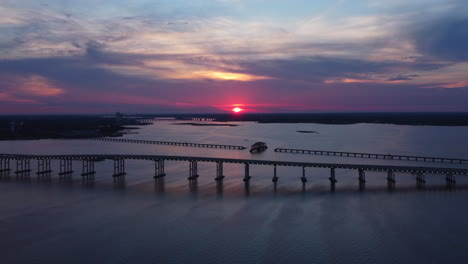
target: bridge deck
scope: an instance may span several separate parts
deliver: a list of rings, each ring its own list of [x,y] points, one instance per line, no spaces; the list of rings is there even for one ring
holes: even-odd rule
[[[468,159],[447,158],[441,157],[414,156],[408,155],[382,154],[369,153],[349,152],[330,151],[320,150],[291,149],[285,148],[277,148],[273,151],[283,153],[303,154],[333,156],[348,157],[367,158],[380,159],[401,160],[426,162],[441,163],[464,164],[468,164]]]
[[[181,142],[158,141],[147,140],[129,139],[106,138],[102,138],[100,137],[98,138],[92,138],[91,140],[107,141],[112,142],[132,143],[143,144],[147,144],[168,145],[177,146],[196,147],[211,148],[230,149],[243,150],[247,148],[243,146],[230,145],[214,144],[197,143]]]
[[[185,161],[210,162],[217,162],[241,164],[260,165],[271,165],[278,166],[301,167],[327,168],[342,169],[359,169],[367,171],[383,171],[406,172],[435,173],[452,174],[468,174],[468,169],[433,167],[405,166],[383,165],[351,164],[327,163],[302,162],[286,161],[264,160],[239,159],[221,158],[206,157],[186,156],[154,155],[129,155],[107,154],[84,154],[62,155],[34,155],[12,154],[0,154],[0,159],[42,159],[65,160],[103,160],[107,159],[114,160],[124,159],[137,160],[162,160]]]

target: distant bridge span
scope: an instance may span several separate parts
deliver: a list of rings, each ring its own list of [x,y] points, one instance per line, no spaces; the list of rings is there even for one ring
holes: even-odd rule
[[[217,144],[197,143],[183,142],[163,141],[143,140],[135,139],[113,138],[98,137],[96,138],[91,138],[91,140],[95,140],[112,142],[129,143],[143,144],[166,145],[177,146],[192,147],[211,148],[226,149],[243,150],[247,148],[243,146],[229,145]]]
[[[413,161],[424,162],[443,163],[468,164],[468,159],[451,158],[441,157],[415,156],[410,155],[388,154],[363,153],[353,152],[330,151],[322,150],[291,149],[287,148],[277,148],[273,150],[276,152],[296,154],[322,155],[330,156],[351,157],[358,158],[381,159],[400,160]]]

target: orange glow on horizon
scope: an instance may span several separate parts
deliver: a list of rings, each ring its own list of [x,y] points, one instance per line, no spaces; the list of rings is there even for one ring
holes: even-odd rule
[[[238,113],[243,111],[244,110],[238,107],[236,107],[231,110],[235,113]]]
[[[200,71],[195,73],[200,77],[217,80],[236,81],[240,81],[244,82],[251,81],[260,80],[271,79],[270,77],[262,76],[258,76],[249,74],[241,73],[226,72],[208,71]]]

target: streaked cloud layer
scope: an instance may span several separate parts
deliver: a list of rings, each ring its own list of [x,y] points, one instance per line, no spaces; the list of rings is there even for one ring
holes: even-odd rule
[[[192,1],[172,0],[96,1],[84,0],[3,0],[0,7],[0,113],[70,113],[123,111],[128,112],[223,112],[235,105],[258,112],[361,111],[468,111],[468,10],[462,0],[389,1],[379,0],[338,1],[204,0]]]

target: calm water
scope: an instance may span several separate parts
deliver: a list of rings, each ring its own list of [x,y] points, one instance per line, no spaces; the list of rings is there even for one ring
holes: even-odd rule
[[[128,175],[116,182],[112,177],[112,161],[95,163],[97,172],[93,181],[83,182],[79,173],[60,179],[55,173],[39,178],[34,174],[22,177],[3,175],[0,182],[0,263],[367,263],[465,263],[468,258],[468,228],[465,224],[468,213],[466,209],[468,177],[458,177],[456,189],[446,189],[444,175],[427,175],[425,189],[417,189],[414,175],[397,174],[396,188],[388,191],[385,174],[368,172],[365,189],[359,189],[356,171],[337,170],[338,183],[332,193],[328,180],[328,170],[306,169],[307,185],[301,186],[301,168],[278,168],[279,182],[275,189],[271,181],[273,167],[251,166],[252,180],[247,189],[242,181],[244,166],[225,164],[226,177],[222,185],[215,184],[215,164],[199,164],[200,179],[192,185],[188,181],[188,163],[166,162],[166,179],[156,183],[152,178],[154,165],[147,161],[126,162]],[[246,151],[207,149],[78,140],[0,141],[0,152],[44,154],[73,153],[116,153],[161,154],[326,162],[431,166],[450,166],[439,164],[329,157],[275,153],[272,149],[279,147],[468,158],[468,127],[419,127],[359,124],[355,125],[279,124],[238,123],[238,127],[209,127],[175,126],[164,122],[138,129],[138,134],[128,134],[125,138],[229,144],[248,146],[257,141],[265,141],[270,148],[266,153],[253,155]],[[314,130],[320,134],[299,134],[296,130]],[[80,163],[74,163],[75,171],[80,171]],[[53,169],[58,170],[58,164],[52,163]]]

